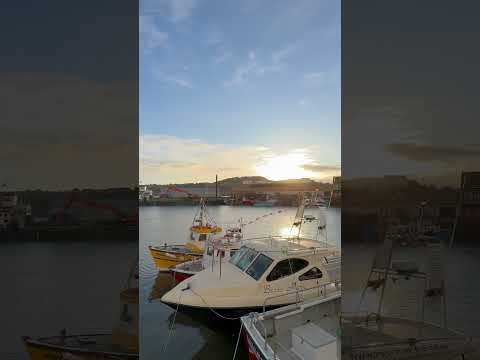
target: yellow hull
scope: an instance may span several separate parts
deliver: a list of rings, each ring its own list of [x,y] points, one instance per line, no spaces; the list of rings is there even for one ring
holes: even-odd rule
[[[186,252],[170,251],[169,252],[168,248],[164,249],[149,247],[150,253],[152,257],[157,268],[161,271],[168,271],[172,268],[177,265],[185,262],[194,260],[199,259],[203,256],[203,252],[184,251]]]
[[[55,345],[33,340],[26,340],[25,343],[26,350],[31,360],[108,360],[119,359],[123,360],[132,359],[138,359],[138,354],[131,353],[127,353],[119,351],[104,352],[96,350],[81,349],[73,347]]]

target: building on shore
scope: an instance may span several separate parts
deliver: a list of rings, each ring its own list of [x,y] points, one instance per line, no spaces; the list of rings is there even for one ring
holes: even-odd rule
[[[264,183],[256,182],[243,183],[242,185],[232,188],[231,193],[232,200],[239,202],[245,199],[266,200],[271,199],[275,199],[284,204],[293,204],[298,198],[300,194],[306,197],[313,197],[315,193],[324,196],[331,191],[331,185],[319,183],[309,180],[301,180],[299,181],[286,181],[268,182]]]
[[[7,191],[0,191],[0,231],[23,228],[25,224],[26,219],[31,216],[31,208],[29,205],[25,206],[18,202],[18,197],[15,192]]]

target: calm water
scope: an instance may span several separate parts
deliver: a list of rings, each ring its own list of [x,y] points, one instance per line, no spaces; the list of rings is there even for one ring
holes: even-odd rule
[[[184,359],[226,359],[232,357],[237,334],[210,328],[204,324],[196,322],[181,314],[177,315],[175,331],[172,335],[166,348],[169,320],[173,313],[172,309],[162,304],[158,299],[171,287],[171,276],[158,273],[148,251],[148,245],[157,245],[167,243],[185,243],[189,236],[189,231],[196,208],[192,207],[142,207],[140,211],[140,269],[141,291],[140,295],[141,307],[141,358],[148,360],[167,358]],[[245,227],[245,237],[276,235],[287,235],[296,212],[296,208],[255,208],[247,207],[213,206],[208,208],[209,212],[220,226],[233,223],[242,218],[244,222],[255,219],[269,213],[284,210],[284,212],[272,216],[268,216]],[[336,245],[340,245],[340,209],[329,209],[326,215],[328,231],[327,235],[328,241]],[[319,213],[326,210],[322,209],[308,209],[309,214],[311,211]],[[313,229],[305,226],[305,233],[313,233]]]
[[[119,294],[125,284],[132,263],[136,258],[139,245],[135,242],[74,242],[58,241],[53,243],[49,242],[33,242],[1,243],[0,248],[0,262],[3,266],[0,302],[2,325],[0,329],[1,346],[0,351],[0,359],[27,359],[21,340],[21,335],[38,336],[58,335],[61,329],[65,328],[68,333],[101,330],[110,330],[117,320],[120,311]]]

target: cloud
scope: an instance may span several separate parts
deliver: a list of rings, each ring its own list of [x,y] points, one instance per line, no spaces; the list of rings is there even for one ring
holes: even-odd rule
[[[288,46],[284,48],[274,52],[272,56],[273,63],[277,64],[282,63],[289,58],[293,54],[296,49],[294,46]]]
[[[252,49],[248,53],[248,58],[247,62],[242,63],[235,68],[231,78],[223,83],[223,87],[229,87],[238,86],[246,83],[249,77],[257,77],[262,76],[268,73],[278,72],[285,68],[287,59],[291,56],[295,47],[289,46],[273,53],[270,61],[263,61],[259,60],[257,55]]]
[[[222,144],[212,144],[196,139],[189,139],[166,135],[156,134],[158,135],[140,135],[140,180],[145,183],[169,183],[174,182],[211,181],[217,173],[222,177],[227,177],[251,175],[255,175],[254,165],[269,151],[265,148],[248,145],[237,146]]]
[[[223,43],[224,40],[223,33],[217,30],[213,30],[209,32],[208,33],[206,39],[206,44],[212,46],[216,46],[222,43]]]
[[[340,167],[332,165],[318,165],[318,149],[311,147],[292,149],[284,149],[280,151],[262,146],[248,145],[213,144],[197,139],[192,139],[160,134],[140,135],[140,180],[144,183],[163,183],[212,181],[217,173],[222,178],[240,176],[262,175],[273,178],[277,177],[282,178],[309,177],[329,181],[340,172]]]
[[[341,168],[340,166],[332,165],[309,164],[308,164],[301,166],[306,170],[313,172],[321,173],[326,172],[340,172]]]
[[[300,107],[304,108],[308,106],[309,102],[307,99],[300,99],[299,102]]]
[[[154,16],[150,15],[140,15],[139,22],[140,43],[140,47],[143,49],[144,53],[150,53],[154,49],[166,46],[168,41],[168,34],[159,30],[158,26],[156,25]]]
[[[176,74],[170,75],[156,69],[151,70],[155,76],[158,80],[167,84],[175,85],[176,86],[186,88],[193,88],[193,86],[190,80],[186,78],[183,74]]]
[[[195,0],[142,0],[141,14],[156,14],[168,18],[171,22],[178,23],[186,20],[190,18],[196,5],[197,1]]]
[[[225,62],[231,58],[232,57],[232,53],[224,49],[221,49],[218,54],[214,57],[214,63],[216,64],[220,64]]]
[[[302,81],[305,86],[312,87],[316,87],[322,85],[326,82],[327,78],[327,74],[324,72],[311,72],[313,73],[308,73],[303,75]]]
[[[171,18],[173,22],[178,22],[189,18],[191,15],[195,6],[196,2],[195,0],[170,0],[171,12]]]

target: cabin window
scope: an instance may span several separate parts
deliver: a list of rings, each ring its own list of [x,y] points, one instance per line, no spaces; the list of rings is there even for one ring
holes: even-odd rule
[[[279,261],[274,268],[267,277],[267,281],[274,281],[293,274],[308,266],[308,261],[301,259],[291,258],[293,259],[287,259]]]
[[[244,246],[237,251],[234,252],[236,253],[231,253],[230,263],[237,265],[238,262],[243,255],[247,250],[248,249]]]
[[[257,280],[262,276],[272,263],[274,259],[272,259],[267,256],[263,254],[260,254],[254,261],[250,266],[246,272],[249,275],[256,280]]]
[[[300,276],[299,279],[301,281],[308,280],[312,280],[322,278],[323,274],[321,270],[316,267],[314,267],[312,268]]]
[[[252,249],[248,249],[245,253],[240,259],[236,265],[239,268],[243,271],[244,270],[248,267],[255,258],[258,253],[258,252]]]

